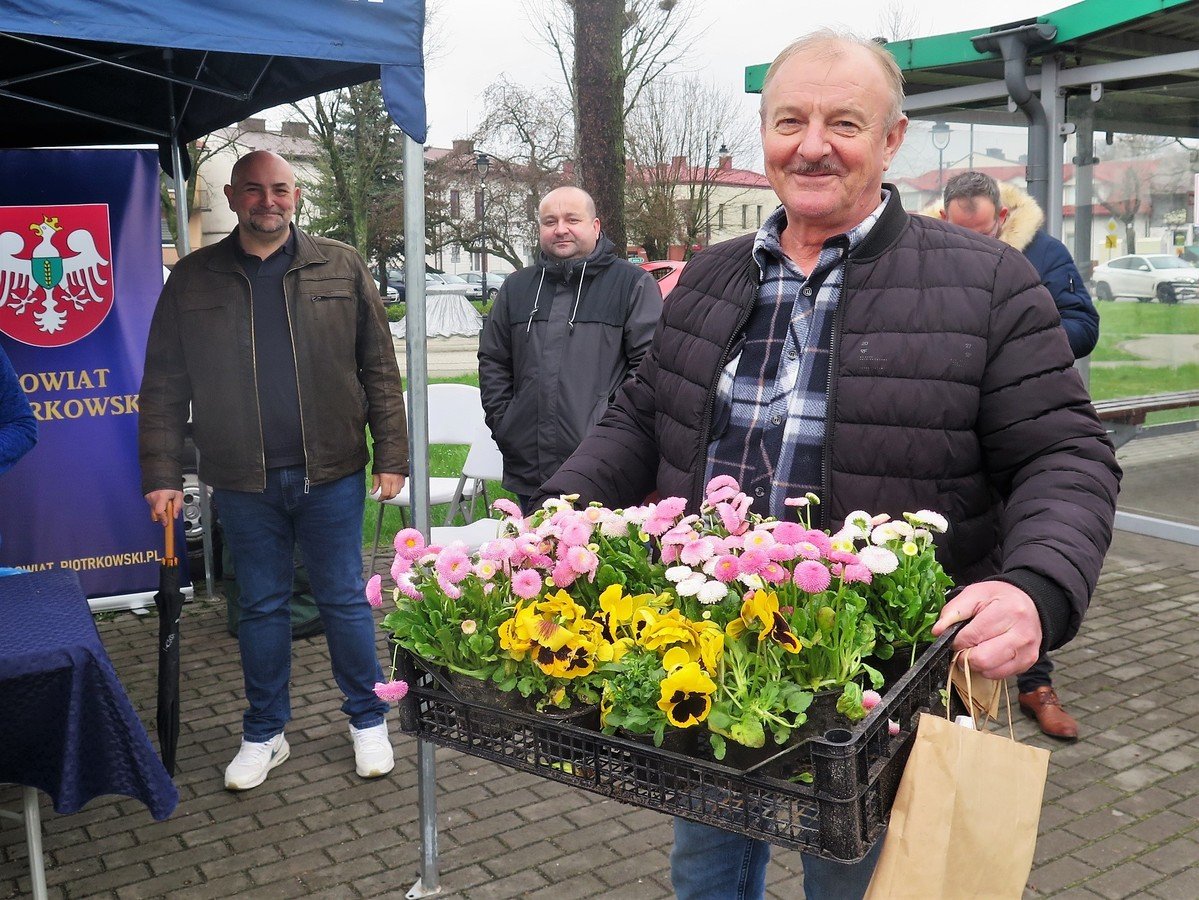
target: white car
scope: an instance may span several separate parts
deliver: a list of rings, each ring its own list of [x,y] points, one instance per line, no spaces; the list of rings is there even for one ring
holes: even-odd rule
[[[1145,254],[1119,257],[1096,267],[1092,276],[1095,286],[1095,295],[1097,300],[1112,300],[1119,296],[1134,297],[1143,302],[1156,299],[1163,303],[1175,303],[1181,300],[1199,299],[1199,269],[1176,256],[1165,254]]]
[[[483,279],[483,273],[475,271],[464,272],[462,276],[471,286],[471,291],[466,295],[472,299],[483,299],[482,285]],[[505,279],[505,275],[488,272],[486,276],[487,284],[486,299],[493,300],[498,296],[499,290]]]

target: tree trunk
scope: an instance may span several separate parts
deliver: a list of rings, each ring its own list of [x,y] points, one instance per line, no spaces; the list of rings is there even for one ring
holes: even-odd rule
[[[575,0],[575,83],[578,101],[577,138],[580,185],[593,196],[605,234],[615,243],[617,255],[624,256],[626,247],[624,216],[625,161],[623,108],[624,104],[624,81],[620,41],[624,30],[624,0]]]

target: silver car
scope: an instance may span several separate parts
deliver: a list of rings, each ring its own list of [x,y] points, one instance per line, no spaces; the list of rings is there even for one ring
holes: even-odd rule
[[[483,281],[483,273],[475,271],[462,273],[463,278],[471,285],[471,289],[467,296],[472,299],[483,299],[484,293],[481,286]],[[506,276],[494,273],[488,272],[486,276],[487,284],[486,299],[494,300],[498,294]]]
[[[1118,297],[1133,297],[1143,302],[1156,299],[1163,303],[1175,303],[1179,301],[1199,298],[1199,269],[1176,256],[1165,254],[1144,254],[1119,257],[1096,267],[1092,276],[1095,286],[1095,295],[1097,300],[1112,300]]]

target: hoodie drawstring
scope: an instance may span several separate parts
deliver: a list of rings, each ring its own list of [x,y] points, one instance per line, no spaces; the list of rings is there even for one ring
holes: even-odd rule
[[[526,335],[530,332],[532,322],[539,308],[539,299],[540,293],[545,277],[545,269],[542,268],[539,280],[532,310],[529,316],[526,328]]]
[[[587,262],[588,261],[584,260],[580,275],[576,298],[568,323],[569,329],[569,333],[573,333],[573,329],[575,325],[575,318],[577,313],[577,309],[581,298],[582,287],[583,287]]]

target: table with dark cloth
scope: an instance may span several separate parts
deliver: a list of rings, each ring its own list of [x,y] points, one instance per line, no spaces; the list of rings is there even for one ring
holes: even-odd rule
[[[158,757],[115,672],[103,646],[77,577],[73,572],[48,572],[0,577],[0,736],[0,780],[42,790],[52,798],[54,808],[60,815],[76,812],[98,795],[119,794],[144,802],[156,820],[168,818],[178,803],[178,792]],[[155,647],[154,635],[147,636],[147,648]]]

